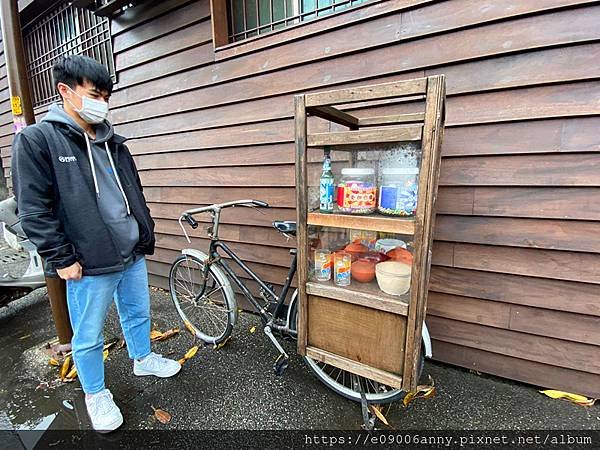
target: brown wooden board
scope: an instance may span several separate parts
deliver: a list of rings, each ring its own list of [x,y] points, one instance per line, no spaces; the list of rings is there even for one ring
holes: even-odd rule
[[[465,244],[455,244],[453,262],[454,267],[541,277],[600,284],[600,254],[549,250]]]
[[[523,247],[600,253],[600,222],[592,221],[552,220],[525,219],[490,217],[447,215],[438,215],[436,221],[435,238],[439,240],[468,243]]]
[[[513,154],[600,151],[600,136],[594,132],[600,125],[600,117],[563,118],[535,121],[515,122],[448,128],[445,133],[442,152],[442,156],[474,156],[502,154]]]
[[[541,363],[524,358],[513,357],[474,348],[441,341],[433,340],[433,350],[438,360],[511,379],[517,380],[545,388],[562,390],[568,392],[572,392],[596,398],[600,398],[600,384],[597,374],[586,372],[582,370],[562,368],[553,363],[547,364]]]
[[[197,21],[210,18],[210,13],[202,2],[196,1],[180,7],[174,7],[172,11],[162,17],[158,20],[151,21],[138,28],[133,32],[119,34],[114,37],[113,44],[113,52],[116,54],[131,47],[165,36],[177,30],[188,26]],[[116,18],[112,24],[119,23],[120,19]],[[112,25],[119,30],[119,25]],[[177,6],[171,1],[172,6]],[[138,17],[140,12],[138,9]],[[117,31],[113,29],[113,32]]]
[[[496,301],[513,304],[595,316],[600,316],[600,299],[597,295],[598,286],[594,284],[515,275],[502,273],[444,267],[436,265],[432,267],[430,283],[430,295],[435,292]],[[434,245],[434,264],[436,264],[435,253]]]
[[[432,339],[475,348],[491,352],[571,369],[580,370],[600,375],[600,346],[585,344],[513,331],[432,316],[427,319],[428,326]]]
[[[461,157],[443,159],[440,185],[481,185],[544,186],[600,186],[600,180],[596,168],[600,166],[600,153],[560,154],[547,154],[542,158],[536,155],[501,156]]]
[[[396,374],[402,374],[404,353],[404,342],[406,330],[406,318],[400,315],[326,298],[308,295],[308,345],[384,371]]]

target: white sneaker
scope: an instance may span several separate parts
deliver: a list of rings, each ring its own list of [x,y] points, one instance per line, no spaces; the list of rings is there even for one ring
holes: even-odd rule
[[[164,358],[160,355],[152,352],[150,354],[141,360],[134,360],[134,374],[138,376],[153,375],[162,378],[168,378],[178,373],[181,369],[181,365],[176,361]]]
[[[120,410],[113,400],[113,394],[107,389],[104,390],[85,398],[86,407],[94,430],[105,433],[115,430],[123,424],[123,417]]]

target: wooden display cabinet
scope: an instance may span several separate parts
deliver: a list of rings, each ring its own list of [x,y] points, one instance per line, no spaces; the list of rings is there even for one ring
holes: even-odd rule
[[[445,80],[443,74],[424,78],[295,96],[296,175],[299,267],[298,274],[299,296],[298,353],[347,371],[396,388],[412,390],[416,387],[422,328],[425,315],[431,256],[432,234],[435,215],[433,208],[437,191],[444,118]],[[400,218],[375,214],[363,216],[334,213],[323,214],[309,202],[309,185],[314,185],[314,176],[309,176],[309,167],[314,165],[325,146],[331,147],[334,153],[347,152],[349,163],[355,163],[357,152],[381,151],[381,144],[412,143],[419,149],[420,168],[418,186],[417,208],[414,217]],[[311,250],[309,246],[309,231],[314,227],[377,231],[412,236],[413,260],[410,291],[402,296],[388,295],[379,290],[376,281],[364,284],[353,282],[347,287],[310,280]],[[330,132],[309,133],[308,121],[311,115],[330,122]],[[386,115],[368,114],[370,110],[380,111],[383,105],[386,111],[398,106],[408,113]]]

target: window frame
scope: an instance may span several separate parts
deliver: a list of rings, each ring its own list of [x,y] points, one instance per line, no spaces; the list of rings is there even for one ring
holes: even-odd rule
[[[255,36],[235,42],[229,42],[229,31],[226,0],[211,0],[211,18],[213,30],[213,42],[215,49],[215,60],[219,61],[291,41],[365,20],[372,17],[389,13],[401,9],[424,3],[429,3],[433,0],[373,0],[346,8],[340,11],[288,26],[284,28]],[[390,9],[390,4],[394,4]]]

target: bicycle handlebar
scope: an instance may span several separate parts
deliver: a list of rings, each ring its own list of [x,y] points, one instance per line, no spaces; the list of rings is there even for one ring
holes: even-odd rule
[[[239,200],[227,202],[219,204],[215,204],[198,208],[189,209],[183,212],[182,217],[191,224],[185,215],[190,216],[201,213],[212,211],[217,211],[228,207],[241,206],[269,207],[268,203],[259,200],[248,199],[244,200]]]

